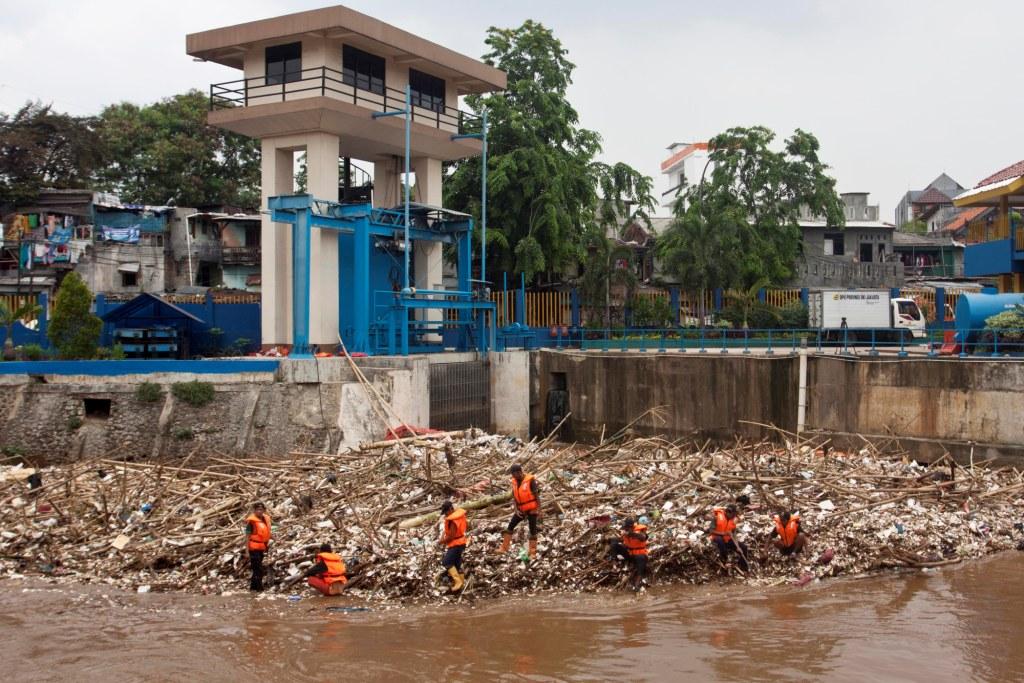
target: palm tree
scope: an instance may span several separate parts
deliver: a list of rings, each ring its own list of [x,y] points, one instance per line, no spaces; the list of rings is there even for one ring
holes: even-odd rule
[[[587,256],[584,263],[584,269],[580,283],[585,305],[592,310],[601,302],[604,309],[603,321],[605,327],[611,327],[611,291],[614,286],[624,287],[627,291],[627,301],[637,281],[636,275],[630,266],[634,255],[632,249],[595,231],[591,235],[587,245]],[[621,261],[626,261],[628,265],[624,268],[620,267]]]
[[[7,360],[13,359],[14,355],[13,336],[13,327],[16,322],[38,316],[42,309],[39,305],[32,302],[27,302],[16,308],[12,309],[4,302],[0,302],[0,323],[5,329],[5,340],[3,346],[3,357]]]
[[[751,312],[759,301],[758,294],[761,289],[767,287],[769,283],[768,278],[763,278],[746,290],[738,290],[732,293],[735,303],[742,313],[743,320],[742,329],[748,329],[748,318]]]

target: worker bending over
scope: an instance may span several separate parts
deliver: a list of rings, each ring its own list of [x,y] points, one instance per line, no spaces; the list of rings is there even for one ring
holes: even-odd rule
[[[724,508],[718,507],[713,509],[711,525],[709,535],[719,551],[720,559],[725,562],[729,554],[735,552],[738,558],[740,568],[745,572],[750,570],[747,560],[748,549],[746,545],[738,540],[735,535],[737,524],[739,518],[736,506],[731,504]]]
[[[263,562],[271,540],[271,520],[262,502],[257,502],[253,505],[252,512],[246,517],[245,546],[245,554],[250,563],[251,572],[250,591],[262,591],[264,575]]]
[[[529,559],[536,557],[538,531],[541,508],[539,496],[539,488],[536,480],[532,474],[525,474],[520,464],[514,464],[509,471],[512,476],[512,493],[515,505],[515,510],[506,530],[503,534],[503,538],[499,553],[504,553],[508,551],[511,543],[512,535],[517,525],[525,519],[528,523],[529,531]]]
[[[452,581],[451,592],[459,592],[464,586],[464,577],[461,573],[463,555],[467,542],[468,521],[464,508],[455,508],[450,501],[445,501],[441,508],[441,514],[443,518],[440,541],[446,550],[441,563]]]
[[[330,544],[324,543],[315,557],[313,566],[304,573],[303,577],[307,579],[308,585],[318,590],[324,595],[338,595],[344,590],[347,583],[346,566],[340,555],[334,553]]]
[[[788,511],[784,511],[773,517],[774,527],[770,535],[770,540],[783,556],[790,556],[801,553],[807,542],[807,538],[801,527],[799,512],[792,514]]]
[[[647,526],[643,524],[637,524],[633,518],[627,518],[623,521],[621,539],[612,543],[610,549],[610,556],[630,562],[632,568],[630,580],[634,590],[639,590],[645,581],[647,568],[648,554],[648,541]]]

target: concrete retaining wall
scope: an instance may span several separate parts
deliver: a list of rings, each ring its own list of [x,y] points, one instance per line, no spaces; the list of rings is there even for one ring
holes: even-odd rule
[[[633,428],[637,434],[662,434],[670,438],[693,437],[729,440],[737,434],[757,439],[773,432],[751,423],[773,424],[787,431],[796,432],[799,359],[789,355],[772,358],[711,354],[632,354],[540,351],[533,354],[531,372],[531,429],[536,436],[547,430],[547,396],[551,387],[564,380],[569,392],[571,416],[563,438],[594,442],[603,431],[611,435],[649,408],[666,405],[663,422],[651,416],[642,420]],[[865,439],[882,444],[897,442],[915,458],[929,461],[948,452],[962,462],[996,459],[1017,464],[1024,458],[1024,362],[1013,360],[905,359],[871,360],[812,355],[809,359],[807,430],[826,433],[841,447],[862,447]]]
[[[662,419],[652,415],[640,420],[633,428],[639,434],[662,434],[672,438],[691,436],[729,439],[738,434],[754,438],[764,435],[768,430],[748,422],[782,425],[796,425],[797,365],[790,357],[723,356],[716,354],[645,354],[544,351],[533,353],[531,397],[531,424],[535,435],[545,431],[548,391],[563,380],[570,396],[569,417],[563,437],[572,440],[592,441],[598,439],[603,429],[609,435],[620,429],[652,407],[663,406]]]

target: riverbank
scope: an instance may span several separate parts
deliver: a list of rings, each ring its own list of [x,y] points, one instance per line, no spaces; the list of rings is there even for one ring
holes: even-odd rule
[[[958,468],[949,460],[921,467],[896,452],[881,453],[869,447],[854,453],[836,451],[823,441],[742,444],[720,449],[615,434],[593,447],[524,442],[501,436],[473,433],[395,443],[378,443],[338,455],[296,453],[278,460],[197,454],[175,461],[93,459],[39,469],[43,486],[30,490],[25,467],[0,469],[0,576],[45,576],[59,582],[95,582],[131,591],[216,593],[244,590],[248,568],[241,553],[243,520],[253,500],[263,500],[274,520],[274,543],[268,556],[270,592],[291,593],[297,589],[283,583],[306,568],[320,542],[331,542],[348,564],[353,598],[371,603],[456,601],[550,591],[581,593],[623,588],[627,569],[604,558],[625,517],[644,517],[651,534],[651,583],[776,585],[904,567],[938,567],[1016,547],[1021,537],[1014,527],[1024,513],[1024,479],[1012,469]],[[524,526],[512,553],[494,554],[510,514],[508,466],[519,461],[539,478],[544,515],[537,559],[524,559]],[[449,596],[446,584],[437,582],[441,549],[437,541],[436,510],[447,497],[470,509],[471,537],[465,564],[471,578],[463,596]],[[738,528],[750,548],[750,572],[720,561],[706,535],[711,507],[732,503],[741,495],[751,499]],[[811,540],[807,553],[792,560],[764,548],[776,511],[798,511]]]

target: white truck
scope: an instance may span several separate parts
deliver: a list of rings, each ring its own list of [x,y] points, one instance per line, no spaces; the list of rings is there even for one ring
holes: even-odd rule
[[[926,336],[926,319],[915,300],[907,298],[893,298],[888,290],[854,290],[823,289],[808,291],[808,318],[810,327],[827,331],[837,338],[845,327],[850,339],[871,340],[873,330],[877,341],[898,339],[900,334],[919,339]],[[900,329],[908,330],[901,334]]]

